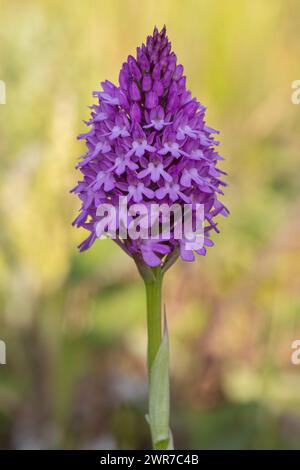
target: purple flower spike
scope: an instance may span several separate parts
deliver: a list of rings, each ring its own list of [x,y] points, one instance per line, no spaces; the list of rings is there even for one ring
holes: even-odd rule
[[[219,232],[215,218],[220,214],[226,216],[228,211],[219,199],[225,184],[222,180],[224,173],[216,166],[222,158],[217,151],[214,136],[219,132],[205,124],[205,108],[187,89],[183,66],[177,63],[177,58],[166,35],[165,26],[160,32],[155,28],[152,35],[147,37],[146,43],[137,48],[136,58],[130,54],[120,70],[118,87],[108,81],[102,82],[102,90],[92,93],[99,101],[91,107],[91,117],[86,123],[91,129],[77,137],[86,141],[87,150],[77,168],[82,172],[82,178],[73,190],[82,202],[80,212],[73,225],[87,229],[90,233],[88,237],[80,246],[81,251],[90,247],[99,236],[97,228],[101,219],[97,209],[101,203],[110,203],[117,208],[120,198],[127,198],[129,208],[137,203],[170,205],[177,203],[183,208],[185,204],[202,204],[204,208],[204,246],[197,242],[191,245],[186,238],[176,239],[172,231],[168,239],[134,239],[129,236],[125,238],[118,233],[116,241],[130,256],[151,267],[162,265],[167,258],[177,251],[185,261],[193,261],[196,253],[205,256],[206,248],[213,245],[209,235],[213,230]],[[193,211],[193,223],[196,216]]]
[[[148,109],[152,109],[156,107],[158,105],[159,101],[158,96],[155,91],[150,91],[150,92],[146,94],[145,103],[145,107]]]

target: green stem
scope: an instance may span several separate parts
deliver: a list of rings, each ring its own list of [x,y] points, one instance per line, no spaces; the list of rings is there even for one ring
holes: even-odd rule
[[[161,313],[162,309],[162,286],[163,274],[161,266],[152,269],[153,276],[149,276],[147,280],[144,278],[145,282],[147,302],[147,322],[148,344],[148,352],[147,357],[148,367],[149,387],[151,382],[151,375],[150,375],[152,367],[162,342],[162,317]],[[153,449],[158,450],[166,450],[168,445],[168,440],[166,441],[153,442]],[[149,406],[150,404],[150,394],[149,396]]]
[[[145,284],[147,303],[147,330],[148,342],[147,355],[149,390],[149,412],[147,419],[150,427],[153,445],[153,449],[160,450],[173,449],[173,441],[172,434],[169,427],[170,403],[169,380],[169,342],[167,328],[165,323],[164,335],[162,332],[162,299],[162,283],[165,272],[177,260],[177,255],[167,258],[163,266],[152,268],[148,266],[139,258],[135,256],[134,260]]]
[[[147,322],[148,344],[148,373],[150,376],[150,371],[155,358],[161,343],[162,337],[161,305],[162,282],[163,276],[160,266],[152,269],[153,273],[153,280],[145,280],[147,304]]]

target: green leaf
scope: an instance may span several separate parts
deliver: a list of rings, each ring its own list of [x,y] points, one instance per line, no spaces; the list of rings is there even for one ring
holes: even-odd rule
[[[166,327],[165,329],[162,341],[150,371],[149,404],[149,414],[148,419],[150,426],[153,444],[155,449],[167,449],[172,440],[169,428],[170,407],[169,388],[169,339],[167,329]]]

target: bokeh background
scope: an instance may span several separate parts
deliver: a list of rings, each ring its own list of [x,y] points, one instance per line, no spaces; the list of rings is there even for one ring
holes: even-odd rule
[[[221,130],[221,150],[226,159],[222,168],[229,173],[225,202],[232,215],[220,221],[221,234],[214,237],[216,246],[193,264],[176,263],[166,278],[165,292],[172,351],[172,427],[177,448],[196,449],[300,449],[300,366],[291,365],[291,343],[300,337],[300,172],[299,149],[300,107],[291,103],[291,82],[300,78],[300,10],[298,1],[182,0],[72,0],[0,1],[0,77],[7,85],[7,103],[0,106],[0,215],[0,338],[7,344],[7,364],[0,367],[0,448],[67,448],[130,449],[147,448],[150,444],[145,416],[147,403],[145,356],[146,345],[144,290],[133,263],[112,241],[99,241],[87,252],[78,255],[76,247],[86,234],[70,226],[80,204],[69,192],[79,177],[74,168],[85,147],[75,137],[86,128],[82,121],[89,116],[87,105],[94,103],[91,94],[105,78],[116,81],[121,64],[154,28],[166,23],[173,48],[184,65],[190,90],[207,106],[207,123]]]

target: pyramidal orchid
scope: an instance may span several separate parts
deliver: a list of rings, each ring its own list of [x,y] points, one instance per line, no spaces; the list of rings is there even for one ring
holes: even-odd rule
[[[104,235],[110,236],[135,262],[146,286],[147,308],[149,393],[149,421],[154,449],[172,448],[172,437],[169,427],[169,398],[168,337],[166,325],[162,332],[161,298],[162,280],[165,273],[179,256],[185,261],[195,261],[195,253],[205,256],[207,247],[214,245],[210,237],[212,231],[219,232],[215,218],[220,214],[226,216],[228,211],[220,200],[225,184],[223,180],[224,172],[217,166],[222,158],[217,151],[216,131],[205,123],[205,108],[187,89],[183,66],[177,63],[177,58],[166,35],[166,27],[159,32],[155,26],[152,36],[147,37],[146,43],[137,48],[136,58],[130,54],[120,70],[118,86],[106,80],[102,84],[102,90],[92,93],[98,102],[92,105],[90,119],[86,123],[90,129],[77,137],[85,141],[87,149],[77,167],[83,176],[72,191],[78,195],[82,202],[79,214],[73,224],[85,228],[90,234],[79,246],[80,252],[88,249],[96,240]],[[190,230],[179,235],[175,204],[181,220],[188,214]],[[111,206],[118,216],[111,229],[112,217],[107,218],[107,210]],[[199,221],[201,226],[201,236],[191,239],[190,234],[199,231]],[[166,219],[169,214],[168,231],[164,230]],[[157,229],[154,235],[152,229],[155,221]],[[141,217],[141,206],[147,210]],[[126,207],[120,205],[120,201],[126,201]],[[154,207],[150,219],[148,210]],[[198,205],[202,209],[199,216]]]

